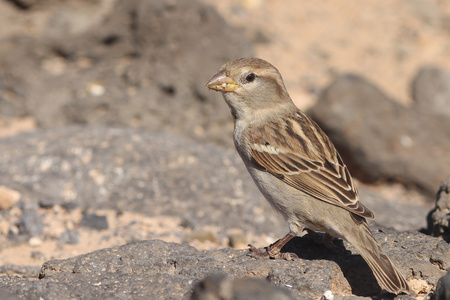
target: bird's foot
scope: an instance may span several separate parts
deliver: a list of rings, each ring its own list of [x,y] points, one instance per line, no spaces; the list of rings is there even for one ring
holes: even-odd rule
[[[253,246],[254,245],[249,244],[249,252],[247,255],[254,258],[258,259],[263,258],[282,259],[287,260],[293,260],[298,259],[298,256],[294,253],[285,252],[281,253],[278,249],[278,251],[270,251],[272,250],[276,250],[271,246],[265,247],[265,251],[262,251]]]

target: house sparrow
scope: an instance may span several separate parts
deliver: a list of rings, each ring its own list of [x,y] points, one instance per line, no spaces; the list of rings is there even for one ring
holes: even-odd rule
[[[222,92],[234,119],[234,141],[236,148],[257,186],[271,205],[283,215],[289,226],[289,233],[274,244],[261,251],[250,245],[251,256],[259,258],[263,257],[292,259],[296,254],[280,253],[281,248],[291,239],[304,229],[327,233],[331,236],[347,240],[356,248],[372,270],[381,288],[396,294],[401,292],[410,293],[410,287],[401,273],[397,270],[374,237],[366,222],[366,218],[374,219],[374,214],[360,202],[358,192],[347,168],[332,143],[319,126],[295,106],[288,93],[278,70],[268,62],[257,58],[244,58],[227,62],[206,85],[209,89]]]

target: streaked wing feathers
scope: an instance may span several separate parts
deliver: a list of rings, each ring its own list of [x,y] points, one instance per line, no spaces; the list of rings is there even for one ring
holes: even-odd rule
[[[332,144],[318,126],[304,115],[299,115],[302,119],[294,118],[286,126],[296,129],[295,140],[291,145],[279,144],[280,128],[267,127],[256,130],[249,136],[258,137],[251,142],[251,156],[261,167],[289,185],[318,199],[343,208],[359,216],[366,218],[373,218],[374,214],[359,201],[359,195],[347,168]],[[308,122],[312,129],[305,133],[302,129],[303,122]],[[306,138],[304,134],[315,134],[314,139]],[[281,146],[277,149],[274,145]]]

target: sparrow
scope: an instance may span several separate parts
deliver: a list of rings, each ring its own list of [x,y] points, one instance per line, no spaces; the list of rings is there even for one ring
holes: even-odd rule
[[[402,292],[409,294],[411,290],[405,279],[387,256],[369,228],[366,219],[374,219],[374,213],[359,201],[359,195],[348,169],[331,141],[316,123],[295,106],[286,89],[279,71],[271,64],[259,58],[243,58],[230,61],[222,66],[218,73],[213,76],[205,86],[210,89],[221,92],[231,111],[234,121],[234,142],[237,150],[251,176],[261,192],[276,211],[280,212],[289,225],[289,234],[262,251],[249,244],[251,256],[258,258],[295,258],[296,254],[280,253],[283,246],[304,229],[325,233],[337,238],[345,239],[355,247],[372,270],[381,288],[395,294]]]

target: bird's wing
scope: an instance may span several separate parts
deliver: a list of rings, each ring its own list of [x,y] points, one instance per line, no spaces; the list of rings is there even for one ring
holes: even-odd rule
[[[360,202],[358,192],[347,168],[331,142],[315,122],[311,120],[301,112],[297,112],[283,123],[275,122],[250,130],[250,149],[252,160],[265,170],[289,185],[317,199],[343,208],[351,212],[354,220],[358,223],[362,221],[358,216],[365,218],[374,218],[373,213]]]

